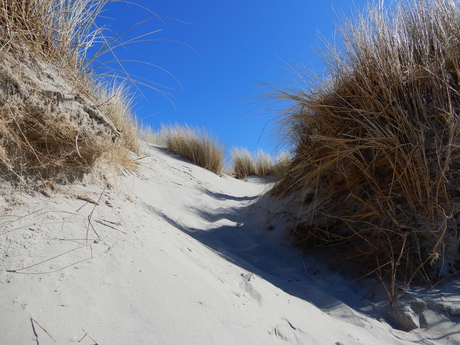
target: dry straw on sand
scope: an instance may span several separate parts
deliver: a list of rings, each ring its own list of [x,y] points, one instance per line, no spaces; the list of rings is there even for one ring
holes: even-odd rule
[[[459,181],[460,158],[459,154],[460,72],[460,14],[457,1],[435,0],[431,1],[406,1],[395,3],[388,11],[376,5],[368,6],[366,15],[359,14],[353,21],[346,19],[340,31],[344,47],[329,46],[324,57],[329,76],[327,80],[303,90],[285,91],[281,96],[296,102],[287,119],[287,133],[293,140],[295,155],[288,174],[274,190],[275,194],[295,197],[302,206],[294,212],[298,219],[293,230],[302,246],[332,246],[339,250],[342,258],[352,258],[361,263],[362,274],[376,273],[390,281],[389,295],[394,296],[395,281],[409,283],[416,280],[434,281],[458,271],[459,265],[458,249],[460,234],[457,227],[460,196]]]

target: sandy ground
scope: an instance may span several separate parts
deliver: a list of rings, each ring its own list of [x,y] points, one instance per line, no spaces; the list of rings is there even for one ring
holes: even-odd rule
[[[48,196],[19,194],[3,183],[0,204],[0,345],[91,344],[109,345],[126,344],[316,344],[323,345],[460,344],[459,301],[460,288],[456,282],[447,282],[432,289],[410,289],[401,301],[401,308],[418,327],[410,333],[395,329],[386,316],[387,305],[382,291],[371,280],[356,282],[325,267],[321,257],[302,253],[289,246],[289,238],[284,231],[288,220],[277,212],[276,204],[261,195],[270,187],[270,182],[256,178],[246,182],[215,175],[155,146],[145,146],[138,173],[125,175],[116,179],[116,190],[99,185],[84,183],[67,186]]]

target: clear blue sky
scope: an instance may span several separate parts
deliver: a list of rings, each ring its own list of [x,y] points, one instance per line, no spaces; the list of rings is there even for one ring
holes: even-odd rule
[[[140,60],[159,67],[124,61],[124,67],[127,72],[161,85],[159,89],[170,94],[169,99],[161,94],[145,87],[140,87],[141,94],[136,97],[134,110],[139,119],[158,130],[161,123],[186,123],[207,128],[228,147],[242,146],[254,151],[259,147],[272,153],[276,146],[276,117],[261,100],[255,100],[250,97],[263,93],[261,82],[290,84],[295,78],[288,66],[300,63],[308,67],[316,67],[320,62],[312,49],[322,46],[317,33],[334,42],[338,19],[337,12],[348,14],[355,8],[363,9],[366,0],[235,0],[231,1],[211,0],[169,0],[165,1],[131,0],[135,4],[148,8],[151,12],[133,4],[117,2],[108,4],[98,24],[117,34],[140,22],[122,37],[122,42],[149,32],[159,31],[141,39],[150,40],[122,47],[115,50],[119,60]],[[111,56],[107,55],[100,60],[109,60]]]

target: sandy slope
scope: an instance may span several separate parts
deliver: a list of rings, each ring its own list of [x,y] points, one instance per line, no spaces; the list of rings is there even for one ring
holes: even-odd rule
[[[260,179],[244,182],[228,177],[220,177],[182,160],[160,148],[146,147],[139,174],[120,177],[117,191],[90,184],[72,185],[50,196],[33,196],[15,193],[3,184],[4,197],[0,204],[5,210],[0,219],[0,344],[127,344],[329,344],[333,345],[370,344],[459,344],[454,320],[446,320],[445,327],[407,333],[393,329],[384,319],[377,304],[365,298],[367,286],[353,283],[325,269],[315,275],[311,273],[322,264],[288,247],[288,239],[281,233],[285,220],[267,200],[259,197],[270,185]],[[437,313],[433,318],[436,322],[440,320]]]

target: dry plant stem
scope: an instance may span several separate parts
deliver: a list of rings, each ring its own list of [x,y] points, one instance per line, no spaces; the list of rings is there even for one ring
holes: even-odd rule
[[[106,222],[110,223],[114,223],[106,220],[95,220],[95,222],[96,222],[107,227],[111,228],[124,234],[125,234],[127,233],[123,231],[118,229],[113,226],[106,224]]]
[[[109,253],[107,252],[111,251],[112,248],[118,243],[119,239],[117,239],[114,244],[107,249],[104,253]]]
[[[35,264],[23,268],[17,269],[12,269],[8,270],[7,268],[6,272],[15,273],[37,266],[50,261],[67,254],[74,251],[90,246],[91,250],[91,253],[92,253],[92,249],[91,244],[86,244],[73,249],[72,249],[53,257]],[[92,254],[91,255],[91,259],[93,258]]]
[[[106,186],[104,186],[104,188],[94,206],[92,210],[88,216],[88,223],[86,231],[86,243],[88,243],[89,226],[90,228],[90,225],[93,231],[94,231],[98,238],[100,238],[99,234],[97,232],[91,222],[92,217],[96,207],[98,206],[101,199],[106,189]]]
[[[83,205],[76,210],[77,213],[85,206],[89,203],[96,205],[97,203],[95,201],[88,197],[79,195],[74,196],[78,199],[85,201],[87,202],[83,204]]]
[[[21,216],[9,215],[3,215],[1,216],[15,217],[15,219],[11,220],[6,220],[6,222],[11,222],[20,220],[33,215],[37,213],[42,211],[42,210],[46,208],[41,208],[41,209],[31,212]],[[47,210],[45,213],[48,212]]]
[[[94,343],[94,345],[100,345],[89,335],[88,331],[87,333],[84,329],[82,329],[85,334],[78,342],[79,344],[87,335]]]
[[[38,335],[35,329],[34,324],[38,325],[56,344],[56,341],[46,329],[39,324],[36,320],[31,317],[30,319],[32,326],[33,331],[35,336],[36,336],[37,342],[38,344]]]
[[[403,237],[403,242],[401,248],[401,250],[397,259],[395,263],[392,259],[391,264],[392,275],[391,280],[391,288],[389,296],[390,304],[392,304],[395,302],[394,299],[396,291],[395,292],[395,288],[396,280],[397,282],[396,276],[401,260],[401,259],[404,254],[407,237],[406,233]]]

